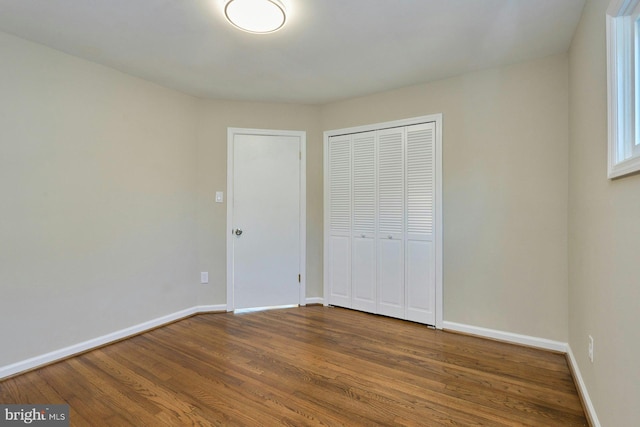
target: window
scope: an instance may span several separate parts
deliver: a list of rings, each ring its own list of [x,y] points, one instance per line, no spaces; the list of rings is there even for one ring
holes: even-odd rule
[[[640,0],[612,0],[607,13],[607,43],[609,131],[608,172],[609,179],[629,174],[640,170]]]

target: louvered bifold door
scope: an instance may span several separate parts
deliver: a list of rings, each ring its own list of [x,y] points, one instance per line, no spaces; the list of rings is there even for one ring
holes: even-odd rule
[[[352,197],[351,176],[351,135],[330,137],[328,142],[329,190],[329,239],[328,243],[329,299],[329,304],[351,308],[351,223],[352,219],[351,212]]]
[[[405,318],[404,259],[404,211],[405,207],[404,186],[404,128],[392,128],[378,131],[378,151],[377,181],[378,195],[377,269],[378,289],[378,314],[401,318]]]
[[[435,225],[434,221],[435,195],[435,123],[428,123],[406,127],[406,210],[407,214],[405,251],[406,257],[406,277],[407,307],[406,311],[408,320],[435,325],[435,242],[434,235]]]
[[[376,242],[375,238],[376,230],[376,151],[376,131],[354,134],[352,140],[352,195],[353,199],[352,208],[352,308],[359,310],[373,313],[377,313],[376,294]]]

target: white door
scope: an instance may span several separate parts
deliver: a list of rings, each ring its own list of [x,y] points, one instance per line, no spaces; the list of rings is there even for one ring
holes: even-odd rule
[[[377,313],[376,270],[376,168],[376,131],[353,134],[352,141],[352,183],[353,187],[352,256],[352,308],[366,312]]]
[[[232,174],[229,192],[230,214],[230,270],[231,292],[227,299],[229,309],[236,309],[279,306],[300,304],[301,298],[301,285],[300,281],[302,253],[301,246],[301,178],[302,137],[295,135],[273,135],[230,132],[230,149],[232,153]]]
[[[397,121],[325,132],[325,299],[326,303],[442,327],[442,236],[441,167],[442,119],[441,114]]]
[[[405,271],[404,238],[405,198],[404,175],[404,139],[405,133],[403,128],[394,128],[378,131],[378,184],[378,303],[379,313],[384,315],[401,318],[405,318],[405,286],[404,281]]]
[[[350,236],[351,224],[351,136],[335,136],[328,141],[328,172],[330,192],[330,196],[327,202],[330,213],[327,226],[329,233],[327,244],[328,285],[328,302],[334,305],[351,308],[351,240]]]
[[[407,306],[406,319],[413,321],[434,325],[436,320],[435,311],[436,286],[435,257],[436,248],[435,243],[435,167],[435,123],[426,123],[406,127],[406,220],[406,296]]]

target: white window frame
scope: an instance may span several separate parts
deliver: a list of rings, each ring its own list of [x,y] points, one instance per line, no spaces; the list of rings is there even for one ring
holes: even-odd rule
[[[608,146],[608,177],[612,179],[640,171],[640,34],[640,27],[637,23],[640,12],[640,0],[612,0],[607,11],[606,23],[607,45],[608,99],[608,121],[609,125]]]

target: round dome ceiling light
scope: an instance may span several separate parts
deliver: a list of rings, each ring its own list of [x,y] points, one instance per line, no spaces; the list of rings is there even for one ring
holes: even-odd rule
[[[242,30],[252,33],[270,33],[276,31],[282,27],[286,21],[286,14],[284,6],[279,0],[229,0],[225,6],[225,15],[231,24]]]

